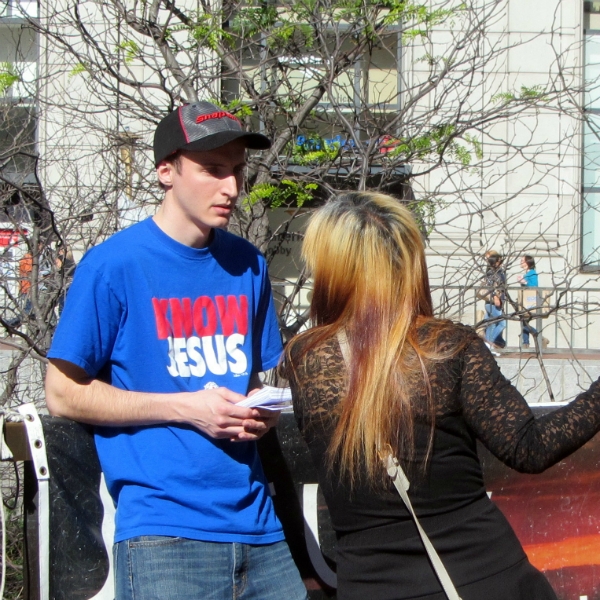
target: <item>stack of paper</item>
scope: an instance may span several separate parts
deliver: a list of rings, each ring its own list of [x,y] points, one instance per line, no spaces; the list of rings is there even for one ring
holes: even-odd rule
[[[258,392],[238,403],[239,406],[261,408],[277,411],[283,410],[292,406],[292,397],[290,388],[278,388],[271,386],[263,386]]]

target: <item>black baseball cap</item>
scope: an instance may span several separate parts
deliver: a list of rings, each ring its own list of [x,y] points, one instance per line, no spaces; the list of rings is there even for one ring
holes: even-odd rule
[[[154,137],[154,151],[155,165],[179,150],[204,151],[212,150],[238,139],[243,139],[248,149],[264,150],[271,146],[270,140],[262,134],[243,130],[240,120],[232,114],[209,102],[201,101],[179,107],[161,120],[156,129]]]

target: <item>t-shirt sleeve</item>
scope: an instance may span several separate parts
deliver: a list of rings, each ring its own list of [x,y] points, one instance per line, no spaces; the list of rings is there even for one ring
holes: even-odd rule
[[[47,357],[68,361],[85,370],[88,375],[95,377],[109,360],[116,338],[123,312],[122,307],[111,287],[105,274],[93,264],[89,264],[84,259],[78,267],[68,293],[66,303],[53,338]]]
[[[260,294],[258,300],[254,322],[253,340],[254,344],[253,351],[253,372],[259,372],[268,370],[277,366],[280,360],[283,350],[280,332],[275,311],[271,286],[265,265],[263,263]]]

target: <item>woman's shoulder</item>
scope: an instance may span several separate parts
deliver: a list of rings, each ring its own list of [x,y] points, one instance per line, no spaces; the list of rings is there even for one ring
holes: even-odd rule
[[[305,380],[320,377],[327,373],[331,374],[331,369],[336,369],[343,360],[339,344],[335,335],[320,339],[310,331],[299,335],[288,343],[285,354],[284,369],[289,379],[289,374],[293,373],[296,378]]]
[[[336,336],[330,336],[324,337],[320,336],[316,330],[309,330],[299,334],[289,342],[289,357],[293,360],[309,352],[312,354],[317,353],[328,353],[339,347]]]
[[[448,320],[440,319],[431,319],[419,326],[419,335],[421,339],[432,339],[440,350],[457,345],[463,346],[469,343],[473,339],[479,339],[478,335],[472,326]]]

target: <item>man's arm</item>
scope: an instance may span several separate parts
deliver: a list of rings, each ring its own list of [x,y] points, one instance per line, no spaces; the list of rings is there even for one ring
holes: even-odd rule
[[[45,384],[47,405],[51,414],[90,424],[104,426],[133,426],[166,423],[183,423],[190,424],[213,438],[237,441],[251,441],[259,438],[277,421],[269,411],[240,407],[236,405],[244,396],[223,387],[195,392],[163,393],[150,393],[126,391],[89,377],[84,370],[67,361],[51,359],[46,376]],[[252,382],[258,381],[257,376]]]

